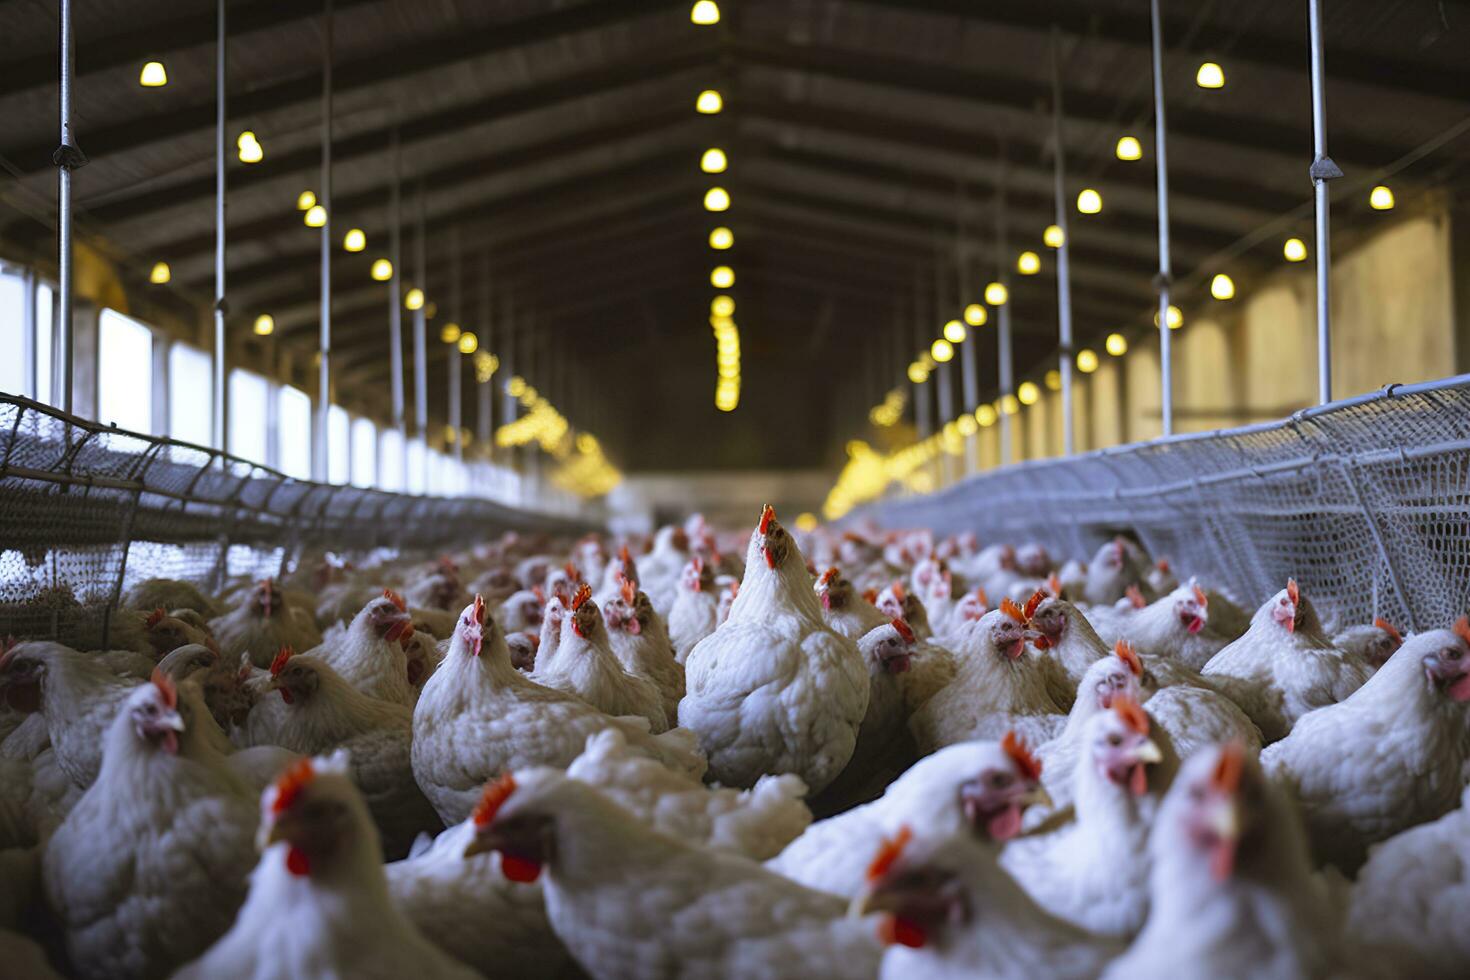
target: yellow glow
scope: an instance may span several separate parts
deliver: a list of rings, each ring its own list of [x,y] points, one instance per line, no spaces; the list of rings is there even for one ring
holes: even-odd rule
[[[731,287],[735,281],[735,275],[733,270],[728,266],[718,266],[711,271],[710,278],[710,282],[715,288],[724,289]]]
[[[1287,261],[1294,262],[1300,262],[1306,259],[1308,252],[1307,247],[1302,239],[1293,237],[1286,240],[1283,247],[1283,254]]]
[[[950,320],[945,325],[943,331],[945,339],[953,344],[958,344],[964,342],[967,337],[967,331],[965,325],[958,320]]]
[[[425,317],[427,319],[433,319],[437,314],[437,304],[431,300],[426,302],[424,309]]]
[[[975,419],[979,426],[983,428],[992,426],[998,420],[998,414],[996,408],[990,404],[978,406],[974,414]]]
[[[952,344],[946,340],[941,338],[936,340],[931,344],[930,353],[934,360],[939,363],[945,363],[953,359],[954,351]]]
[[[1079,194],[1077,200],[1078,211],[1083,214],[1097,214],[1102,210],[1103,204],[1101,196],[1097,190],[1090,188],[1085,188]]]
[[[1018,413],[1020,405],[1017,399],[1014,395],[1004,395],[1001,400],[1001,411],[1007,415],[1014,415]]]
[[[728,161],[725,152],[718,148],[710,148],[705,150],[701,158],[701,170],[706,173],[721,173],[727,169]]]
[[[418,288],[411,288],[406,293],[404,299],[405,307],[410,310],[417,310],[423,307],[425,302],[425,296],[422,290]]]
[[[978,424],[975,418],[972,414],[966,413],[956,420],[956,426],[961,437],[969,437],[974,435],[978,429]]]
[[[966,323],[973,327],[977,327],[985,325],[988,320],[988,313],[985,307],[979,304],[969,304],[964,311],[964,318]]]
[[[1096,371],[1099,365],[1099,360],[1097,354],[1090,349],[1083,349],[1078,352],[1076,360],[1078,368],[1082,373],[1092,373]]]
[[[729,317],[733,315],[736,307],[734,299],[727,295],[718,295],[712,300],[711,307],[711,311],[714,316],[723,317]]]
[[[461,354],[467,355],[474,354],[478,347],[478,339],[475,333],[469,331],[465,331],[460,334],[457,342],[458,348]]]
[[[499,366],[498,358],[493,354],[484,350],[478,350],[474,355],[473,363],[477,382],[485,383],[490,380]]]
[[[929,374],[928,370],[920,363],[916,362],[910,364],[907,370],[907,376],[910,381],[915,384],[922,384],[927,381]]]
[[[798,515],[794,522],[797,529],[808,533],[816,529],[818,522],[816,515],[809,512],[805,512]]]
[[[452,344],[456,343],[460,340],[462,332],[458,324],[451,322],[444,324],[440,331],[440,337],[441,341],[447,344]]]
[[[1048,226],[1043,233],[1043,241],[1046,246],[1052,248],[1060,248],[1065,242],[1065,235],[1061,228],[1057,225],[1053,224]]]
[[[1118,139],[1115,149],[1115,154],[1118,159],[1124,161],[1135,161],[1141,159],[1142,151],[1140,142],[1135,136],[1125,135]]]
[[[1379,185],[1374,187],[1370,193],[1369,203],[1372,209],[1381,211],[1392,210],[1395,205],[1394,196],[1390,188],[1384,185]]]
[[[523,378],[517,375],[509,379],[506,388],[506,393],[514,398],[520,398],[525,392],[527,388],[526,383]]]
[[[1116,357],[1126,354],[1128,347],[1128,343],[1125,337],[1118,333],[1112,333],[1106,338],[1105,345],[1106,351],[1111,355]]]
[[[304,222],[308,227],[319,228],[325,225],[327,220],[327,212],[321,204],[316,204],[307,210],[304,216]]]
[[[1037,253],[1030,251],[1024,251],[1019,256],[1017,262],[1017,268],[1020,273],[1024,275],[1034,275],[1040,270],[1040,261]]]
[[[1211,295],[1217,300],[1222,301],[1232,299],[1235,295],[1235,288],[1232,278],[1222,273],[1214,276],[1211,283]]]
[[[272,316],[268,314],[261,314],[254,320],[253,331],[258,336],[268,336],[272,334],[274,330],[274,321]]]
[[[343,247],[346,251],[355,253],[363,251],[366,246],[366,239],[365,232],[359,228],[352,228],[345,234],[343,242]]]
[[[304,190],[298,196],[296,204],[298,210],[303,211],[307,211],[316,204],[316,197],[313,191],[309,190]]]
[[[705,193],[704,202],[705,209],[712,212],[722,212],[728,210],[732,201],[727,191],[721,187],[712,187]]]
[[[139,82],[142,87],[161,87],[167,85],[167,76],[165,66],[159,61],[150,61],[145,64],[141,70]]]
[[[1199,66],[1196,76],[1196,83],[1199,87],[1209,89],[1220,89],[1225,85],[1225,78],[1223,69],[1219,64],[1212,62],[1205,62]]]
[[[263,149],[254,132],[248,130],[241,133],[237,140],[237,145],[240,162],[250,164],[259,163],[263,158]]]
[[[1055,368],[1046,372],[1043,380],[1046,387],[1052,391],[1061,391],[1061,372]]]
[[[698,96],[696,102],[696,110],[702,114],[716,114],[722,111],[723,105],[723,100],[719,92],[715,90],[704,90]]]
[[[709,244],[713,249],[720,250],[724,250],[732,247],[734,240],[733,232],[727,227],[720,226],[714,229],[710,232],[709,239]]]
[[[690,15],[692,23],[702,26],[709,26],[718,23],[720,19],[720,11],[717,3],[712,0],[699,0],[693,6]]]
[[[1177,306],[1172,304],[1168,307],[1167,316],[1168,328],[1176,330],[1182,326],[1183,320],[1182,310]],[[1155,312],[1153,318],[1154,327],[1157,327],[1159,322],[1158,313]]]
[[[1025,405],[1031,405],[1037,402],[1040,396],[1040,388],[1033,382],[1028,381],[1021,384],[1018,389],[1017,396],[1020,402]]]
[[[171,271],[169,265],[165,262],[157,262],[150,271],[149,280],[153,284],[165,284],[169,282],[171,278]]]
[[[393,275],[393,267],[391,262],[385,258],[380,258],[375,260],[371,268],[371,276],[376,281],[387,281],[391,279]]]
[[[1008,290],[1006,286],[998,281],[987,284],[984,294],[985,302],[993,307],[1003,306],[1008,300]]]

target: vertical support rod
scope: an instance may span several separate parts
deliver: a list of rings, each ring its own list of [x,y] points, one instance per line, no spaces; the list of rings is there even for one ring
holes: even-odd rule
[[[457,343],[450,343],[448,347],[448,402],[447,423],[451,438],[453,457],[457,464],[463,462],[462,420],[463,397],[462,392],[463,364]],[[450,298],[451,316],[461,323],[468,321],[463,312],[461,282],[462,266],[459,226],[455,225],[451,231],[452,266],[451,294]]]
[[[482,447],[482,454],[487,462],[494,459],[494,423],[493,374],[480,381],[477,369],[478,425],[478,440]],[[490,255],[487,247],[481,258],[479,295],[481,348],[488,355],[493,354],[493,322],[490,280]]]
[[[425,245],[425,204],[423,183],[420,179],[417,190],[417,206],[415,244],[415,285],[424,294],[424,300],[414,312],[413,330],[415,385],[416,437],[422,448],[420,474],[421,493],[427,486],[428,463],[427,448],[427,379],[426,312],[427,303]],[[409,454],[405,444],[405,460]]]
[[[973,413],[978,406],[978,336],[975,332],[979,328],[967,326],[967,336],[965,341],[959,345],[958,353],[961,363],[962,406],[964,413]],[[967,293],[967,252],[962,237],[956,244],[957,301],[962,312],[966,305]],[[978,449],[979,435],[978,431],[965,439],[964,474],[968,476],[978,472]]]
[[[216,134],[215,273],[215,301],[213,313],[213,336],[211,428],[211,446],[225,450],[228,428],[227,370],[226,363],[226,141],[227,108],[226,97],[226,23],[225,0],[217,0],[217,48],[216,81],[217,109]]]
[[[1162,433],[1167,436],[1173,433],[1173,409],[1171,331],[1168,322],[1172,276],[1170,250],[1166,142],[1167,132],[1164,102],[1164,82],[1162,66],[1162,45],[1159,0],[1151,0],[1152,61],[1154,89],[1156,163],[1158,207],[1159,269],[1156,282],[1159,300],[1158,311],[1158,326],[1160,338],[1161,402]]]
[[[320,336],[319,343],[319,383],[315,438],[313,442],[313,478],[320,483],[328,479],[329,437],[331,326],[331,234],[332,222],[331,179],[333,20],[332,0],[324,0],[322,120],[322,188],[320,202],[326,214],[320,237],[321,265]]]
[[[504,338],[503,343],[503,354],[500,372],[501,381],[500,385],[503,397],[502,425],[510,424],[518,419],[518,403],[509,390],[510,379],[515,376],[518,366],[516,344],[516,314],[513,294],[508,293],[504,301],[502,321]],[[515,447],[509,447],[506,454],[506,462],[514,470],[518,455]]]
[[[60,144],[52,158],[58,169],[58,296],[59,326],[53,337],[53,403],[69,414],[73,410],[74,302],[72,171],[87,161],[75,143],[72,131],[72,83],[74,68],[74,41],[72,27],[72,0],[60,0],[60,83],[59,116]]]
[[[397,475],[399,489],[407,489],[406,459],[407,442],[402,340],[401,171],[401,153],[398,128],[394,125],[391,135],[391,152],[393,173],[390,196],[390,261],[392,265],[392,275],[388,284],[390,377],[393,425],[398,434],[400,449],[400,471]]]
[[[937,391],[939,420],[937,427],[942,434],[947,425],[954,420],[951,364],[947,362],[938,365]],[[947,484],[955,478],[953,472],[955,468],[947,448],[942,445],[940,457],[941,463],[940,472],[942,484]]]
[[[1316,278],[1319,386],[1319,402],[1324,404],[1332,400],[1330,336],[1330,254],[1328,181],[1342,176],[1342,172],[1327,154],[1325,123],[1325,99],[1323,43],[1321,33],[1321,0],[1309,0],[1309,11],[1314,157],[1310,172],[1314,189],[1316,228]]]
[[[1007,165],[1004,156],[1006,147],[1002,144],[1002,156],[997,193],[996,217],[998,282],[1007,290],[1006,302],[998,308],[998,377],[1001,396],[1000,426],[1001,464],[1006,465],[1015,462],[1014,449],[1013,415],[1005,409],[1014,403],[1014,390],[1011,309],[1013,305],[1009,293],[1008,250],[1005,209]]]
[[[1070,239],[1067,214],[1065,180],[1065,153],[1063,139],[1063,121],[1060,40],[1059,32],[1053,26],[1052,38],[1053,128],[1054,150],[1055,220],[1062,235],[1062,243],[1056,251],[1057,257],[1056,273],[1057,277],[1059,337],[1059,370],[1061,381],[1061,408],[1063,416],[1063,453],[1069,457],[1075,450],[1073,395],[1073,333],[1069,259]]]

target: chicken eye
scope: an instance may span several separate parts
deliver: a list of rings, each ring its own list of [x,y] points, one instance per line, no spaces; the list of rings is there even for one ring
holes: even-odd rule
[[[989,780],[992,787],[999,789],[1005,788],[1011,784],[1014,778],[1011,774],[1003,772],[999,772],[992,775]]]
[[[1120,746],[1123,740],[1121,736],[1115,733],[1109,735],[1107,740],[1109,745],[1116,746]]]
[[[1448,660],[1459,660],[1462,656],[1461,650],[1457,647],[1446,648],[1443,654],[1443,657]]]

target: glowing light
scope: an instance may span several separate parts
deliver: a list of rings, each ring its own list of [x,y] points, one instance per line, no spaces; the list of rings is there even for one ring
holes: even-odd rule
[[[1118,333],[1112,333],[1106,338],[1105,345],[1106,352],[1116,357],[1126,354],[1128,347],[1128,343],[1125,337]]]
[[[929,372],[920,362],[915,362],[910,364],[907,370],[907,376],[910,381],[915,384],[923,384],[928,380]]]
[[[1222,66],[1213,62],[1205,62],[1199,66],[1196,76],[1196,83],[1199,87],[1207,89],[1221,89],[1225,83],[1225,77]]]
[[[484,383],[489,382],[499,366],[499,359],[493,354],[484,350],[478,350],[474,355],[473,364],[477,382]]]
[[[1222,301],[1232,299],[1235,295],[1235,286],[1230,276],[1222,273],[1213,277],[1210,288],[1212,297]]]
[[[1138,161],[1142,155],[1142,150],[1140,142],[1135,136],[1125,135],[1118,139],[1115,149],[1115,154],[1118,159],[1124,161]]]
[[[710,212],[722,212],[729,209],[731,202],[730,195],[723,187],[712,187],[706,193],[704,199],[704,207]]]
[[[1000,403],[1002,412],[1007,415],[1014,415],[1018,413],[1020,406],[1016,396],[1007,394],[1003,396]]]
[[[718,148],[710,148],[705,150],[701,158],[701,170],[706,173],[720,173],[726,171],[728,164],[727,156],[724,151]]]
[[[727,227],[720,226],[712,230],[709,235],[709,244],[711,248],[718,250],[724,250],[732,247],[734,240],[733,232]]]
[[[425,300],[425,295],[421,289],[415,287],[408,290],[404,298],[405,307],[410,310],[419,310],[424,306]]]
[[[425,318],[430,320],[436,317],[437,313],[437,304],[431,300],[426,302],[424,308]]]
[[[728,317],[732,316],[736,308],[734,299],[729,296],[725,295],[719,295],[712,300],[711,307],[712,314],[719,317]]]
[[[728,266],[718,266],[711,271],[710,278],[710,282],[715,288],[724,289],[731,287],[735,281],[735,275],[733,270]]]
[[[1076,360],[1078,369],[1083,373],[1093,373],[1099,368],[1099,360],[1097,354],[1090,349],[1083,349],[1078,352]]]
[[[268,314],[261,314],[254,320],[253,331],[257,336],[268,336],[272,334],[274,330],[274,321],[272,316]]]
[[[167,284],[171,279],[171,271],[169,265],[165,262],[157,262],[150,271],[149,280],[151,284]]]
[[[1283,253],[1286,260],[1292,262],[1300,262],[1306,259],[1309,251],[1302,239],[1293,237],[1286,240],[1283,247]]]
[[[936,340],[931,344],[930,353],[934,360],[939,363],[945,363],[953,359],[954,351],[952,344],[947,340],[941,338]]]
[[[460,334],[457,343],[458,348],[461,354],[468,355],[474,354],[478,347],[478,339],[476,334],[469,331],[465,331]]]
[[[958,344],[964,342],[967,338],[967,331],[965,325],[958,320],[950,320],[945,325],[943,330],[944,338],[952,344]]]
[[[1168,307],[1167,316],[1167,322],[1170,329],[1177,330],[1182,326],[1183,320],[1182,310],[1177,306],[1172,304]],[[1154,327],[1158,327],[1159,322],[1158,312],[1155,312],[1153,318]]]
[[[1057,225],[1053,224],[1048,226],[1043,233],[1043,241],[1046,246],[1052,248],[1061,248],[1065,242],[1065,235],[1061,228]]]
[[[1374,187],[1370,193],[1369,202],[1371,208],[1380,211],[1392,210],[1395,205],[1394,196],[1390,188],[1384,185],[1379,185]]]
[[[371,276],[376,281],[387,281],[391,279],[393,275],[393,267],[391,261],[385,258],[380,258],[375,260],[371,268]]]
[[[966,413],[956,420],[956,426],[961,436],[967,438],[974,435],[978,429],[978,424],[975,418],[972,414]]]
[[[994,425],[998,418],[998,414],[995,407],[989,404],[978,406],[975,411],[974,416],[977,423],[980,427],[985,428]]]
[[[1043,379],[1045,386],[1052,391],[1060,391],[1062,385],[1061,372],[1055,368],[1046,372]]]
[[[1024,405],[1031,405],[1037,402],[1040,397],[1040,390],[1036,384],[1028,381],[1021,384],[1017,391],[1017,396],[1020,402]]]
[[[444,325],[440,331],[440,337],[441,341],[447,344],[455,344],[460,340],[462,332],[458,324],[450,322]]]
[[[1090,188],[1085,188],[1079,194],[1077,200],[1077,208],[1080,213],[1089,215],[1098,213],[1102,210],[1103,204],[1101,196],[1097,190]]]
[[[164,87],[168,82],[165,66],[159,61],[150,61],[143,66],[140,73],[139,82],[142,87]]]
[[[985,287],[984,298],[986,303],[993,307],[1003,306],[1008,300],[1008,288],[1001,282],[991,282]]]
[[[717,3],[712,0],[699,0],[693,6],[690,15],[692,23],[702,26],[709,26],[718,23],[720,19],[720,11]]]
[[[805,512],[798,515],[794,522],[797,529],[803,532],[809,533],[817,528],[818,522],[816,515],[809,512]]]
[[[319,228],[324,226],[327,221],[327,213],[324,207],[320,204],[316,204],[307,210],[304,216],[304,222],[308,227]]]
[[[979,304],[969,304],[964,311],[964,318],[966,323],[973,327],[977,327],[985,325],[988,320],[988,313],[985,307]]]
[[[263,158],[263,149],[254,132],[248,130],[241,133],[237,140],[237,148],[240,161],[247,164],[259,163]]]
[[[1034,275],[1040,270],[1040,259],[1036,252],[1028,251],[1024,251],[1019,256],[1017,262],[1017,268],[1020,273],[1024,275]]]
[[[715,90],[704,90],[698,96],[696,102],[696,110],[702,114],[717,114],[723,110],[723,100],[721,94]]]
[[[360,252],[364,250],[366,246],[366,237],[364,231],[359,228],[352,228],[345,234],[343,242],[343,247],[346,251],[354,253]]]
[[[303,190],[298,196],[296,204],[297,209],[301,211],[307,211],[316,204],[316,197],[313,191],[309,190]]]

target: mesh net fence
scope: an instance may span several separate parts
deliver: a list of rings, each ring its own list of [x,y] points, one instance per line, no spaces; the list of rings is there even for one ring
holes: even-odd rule
[[[139,435],[81,420],[27,399],[0,394],[0,635],[58,638],[80,648],[106,647],[112,613],[131,586],[152,577],[186,580],[212,592],[237,575],[253,578],[286,575],[307,550],[330,550],[347,558],[379,551],[415,553],[481,541],[505,531],[571,533],[588,529],[577,522],[516,509],[486,499],[424,497],[301,481],[221,452],[169,440]]]
[[[1120,533],[1132,535],[1156,558],[1167,557],[1180,575],[1195,575],[1253,609],[1295,576],[1329,624],[1338,627],[1380,616],[1414,630],[1446,626],[1470,608],[1470,375],[1419,385],[1401,386],[1297,413],[1281,421],[1102,450],[1068,458],[1031,461],[978,475],[934,494],[880,502],[853,516],[889,527],[928,527],[943,533],[975,531],[982,541],[1041,542],[1055,555],[1088,559],[1103,542]]]

